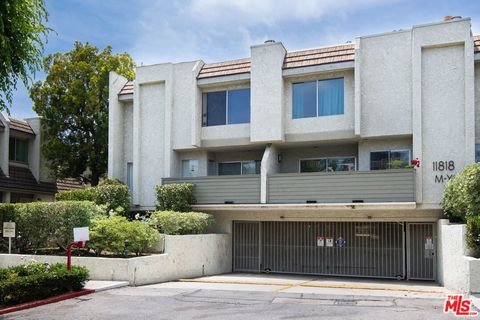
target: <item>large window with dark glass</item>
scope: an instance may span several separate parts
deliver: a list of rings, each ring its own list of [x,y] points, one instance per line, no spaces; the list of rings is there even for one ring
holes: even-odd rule
[[[243,88],[241,89],[235,89],[224,91],[207,92],[203,94],[203,126],[211,126],[231,124],[250,123],[250,88]]]
[[[15,138],[10,138],[9,141],[9,160],[12,161],[22,162],[27,163],[28,161],[28,140],[19,139]]]
[[[476,144],[475,147],[475,161],[478,163],[480,163],[480,144]]]
[[[331,157],[330,158],[308,159],[300,160],[300,172],[304,173],[307,172],[325,172],[348,171],[356,171],[356,164],[355,157]]]
[[[243,161],[227,162],[223,162],[218,164],[218,175],[245,175],[260,174],[261,162],[260,160],[253,160],[251,161]]]
[[[336,78],[334,79],[330,79],[297,83],[292,83],[292,118],[294,119],[325,116],[344,114],[344,78]]]
[[[376,151],[370,153],[370,170],[378,170],[395,169],[404,168],[410,165],[410,150],[393,150],[391,151]]]

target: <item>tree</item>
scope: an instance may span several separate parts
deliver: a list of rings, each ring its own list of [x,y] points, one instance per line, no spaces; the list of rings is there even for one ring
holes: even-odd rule
[[[0,111],[5,110],[9,113],[9,106],[12,102],[12,94],[16,90],[19,79],[28,88],[31,82],[32,77],[36,71],[40,69],[42,64],[42,54],[44,47],[44,41],[49,30],[43,23],[47,21],[48,15],[44,4],[44,0],[0,0]]]
[[[105,173],[107,168],[109,71],[114,71],[130,79],[134,78],[134,70],[135,65],[130,55],[126,53],[118,54],[112,54],[112,48],[108,46],[100,52],[97,48],[87,43],[83,44],[76,41],[73,50],[66,53],[55,53],[44,58],[44,66],[47,76],[45,81],[35,83],[30,91],[30,96],[34,103],[33,109],[42,117],[42,130],[44,137],[42,144],[42,151],[47,160],[49,166],[58,178],[72,177],[79,178],[89,182],[93,185],[97,185],[101,176]],[[89,172],[88,176],[83,175],[85,171]]]

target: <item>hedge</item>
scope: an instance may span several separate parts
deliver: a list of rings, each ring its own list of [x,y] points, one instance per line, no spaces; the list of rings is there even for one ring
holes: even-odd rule
[[[130,193],[127,185],[115,182],[115,180],[106,180],[108,181],[98,186],[81,189],[62,191],[57,193],[55,197],[57,201],[63,201],[67,200],[74,201],[92,201],[99,205],[102,205],[106,216],[113,212],[125,216],[129,217],[130,213]]]
[[[117,216],[113,216],[108,218],[93,220],[90,232],[90,239],[87,243],[88,248],[93,249],[98,256],[105,251],[119,255],[124,254],[125,249],[137,255],[144,253],[156,243],[160,236],[159,232],[155,229],[151,227],[146,223],[139,221],[128,221],[125,217]],[[127,248],[125,246],[125,240],[129,240]]]
[[[449,180],[445,187],[442,204],[445,215],[452,221],[459,222],[466,222],[469,217],[475,216],[480,214],[480,162],[469,166]]]
[[[176,211],[185,212],[191,210],[191,204],[195,202],[193,191],[194,185],[189,183],[181,183],[179,184],[174,184],[158,185],[155,187],[157,202],[157,210],[166,211]]]
[[[51,265],[40,263],[26,265],[21,265],[5,269],[0,269],[0,305],[4,306],[22,303],[46,298],[68,292],[81,290],[84,286],[85,282],[89,277],[89,273],[86,268],[78,266],[72,266],[71,272],[68,272],[66,264],[59,263]]]
[[[73,240],[73,227],[80,227],[89,226],[92,219],[102,214],[98,206],[91,202],[85,201],[61,201],[57,202],[41,202],[10,204],[0,204],[0,224],[6,221],[14,221],[16,225],[17,238],[13,240],[14,249],[23,252],[35,250],[42,248],[61,246],[65,248],[69,241]],[[0,250],[6,251],[7,238],[2,237]]]
[[[158,229],[162,233],[173,235],[196,234],[204,233],[208,227],[212,225],[214,221],[213,215],[199,212],[186,212],[164,211],[158,211],[152,213],[150,217],[150,223]]]

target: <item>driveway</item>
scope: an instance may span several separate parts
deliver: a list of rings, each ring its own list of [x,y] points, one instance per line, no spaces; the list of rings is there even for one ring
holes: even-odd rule
[[[321,278],[286,276],[256,275],[231,275],[207,277],[145,286],[119,288],[15,313],[0,319],[185,319],[358,319],[423,319],[448,319],[455,316],[443,314],[443,304],[447,292],[442,288],[430,283],[410,283],[386,281],[374,281],[355,279]]]

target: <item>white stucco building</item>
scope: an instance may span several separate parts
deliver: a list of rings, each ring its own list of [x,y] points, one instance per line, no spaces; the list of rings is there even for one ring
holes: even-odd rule
[[[456,17],[442,22],[414,26],[407,30],[358,37],[355,42],[300,51],[288,51],[281,42],[268,41],[251,47],[250,58],[206,64],[202,60],[137,67],[134,83],[112,72],[110,80],[109,137],[109,177],[121,179],[132,188],[134,210],[152,210],[155,206],[154,186],[163,183],[191,182],[195,185],[196,209],[214,214],[217,222],[216,231],[232,233],[233,271],[261,271],[402,278],[407,279],[441,279],[435,248],[441,239],[437,238],[437,220],[443,216],[440,205],[445,181],[474,161],[480,142],[480,54],[480,38],[472,36],[470,19]],[[418,164],[412,168],[411,161],[416,159]]]

